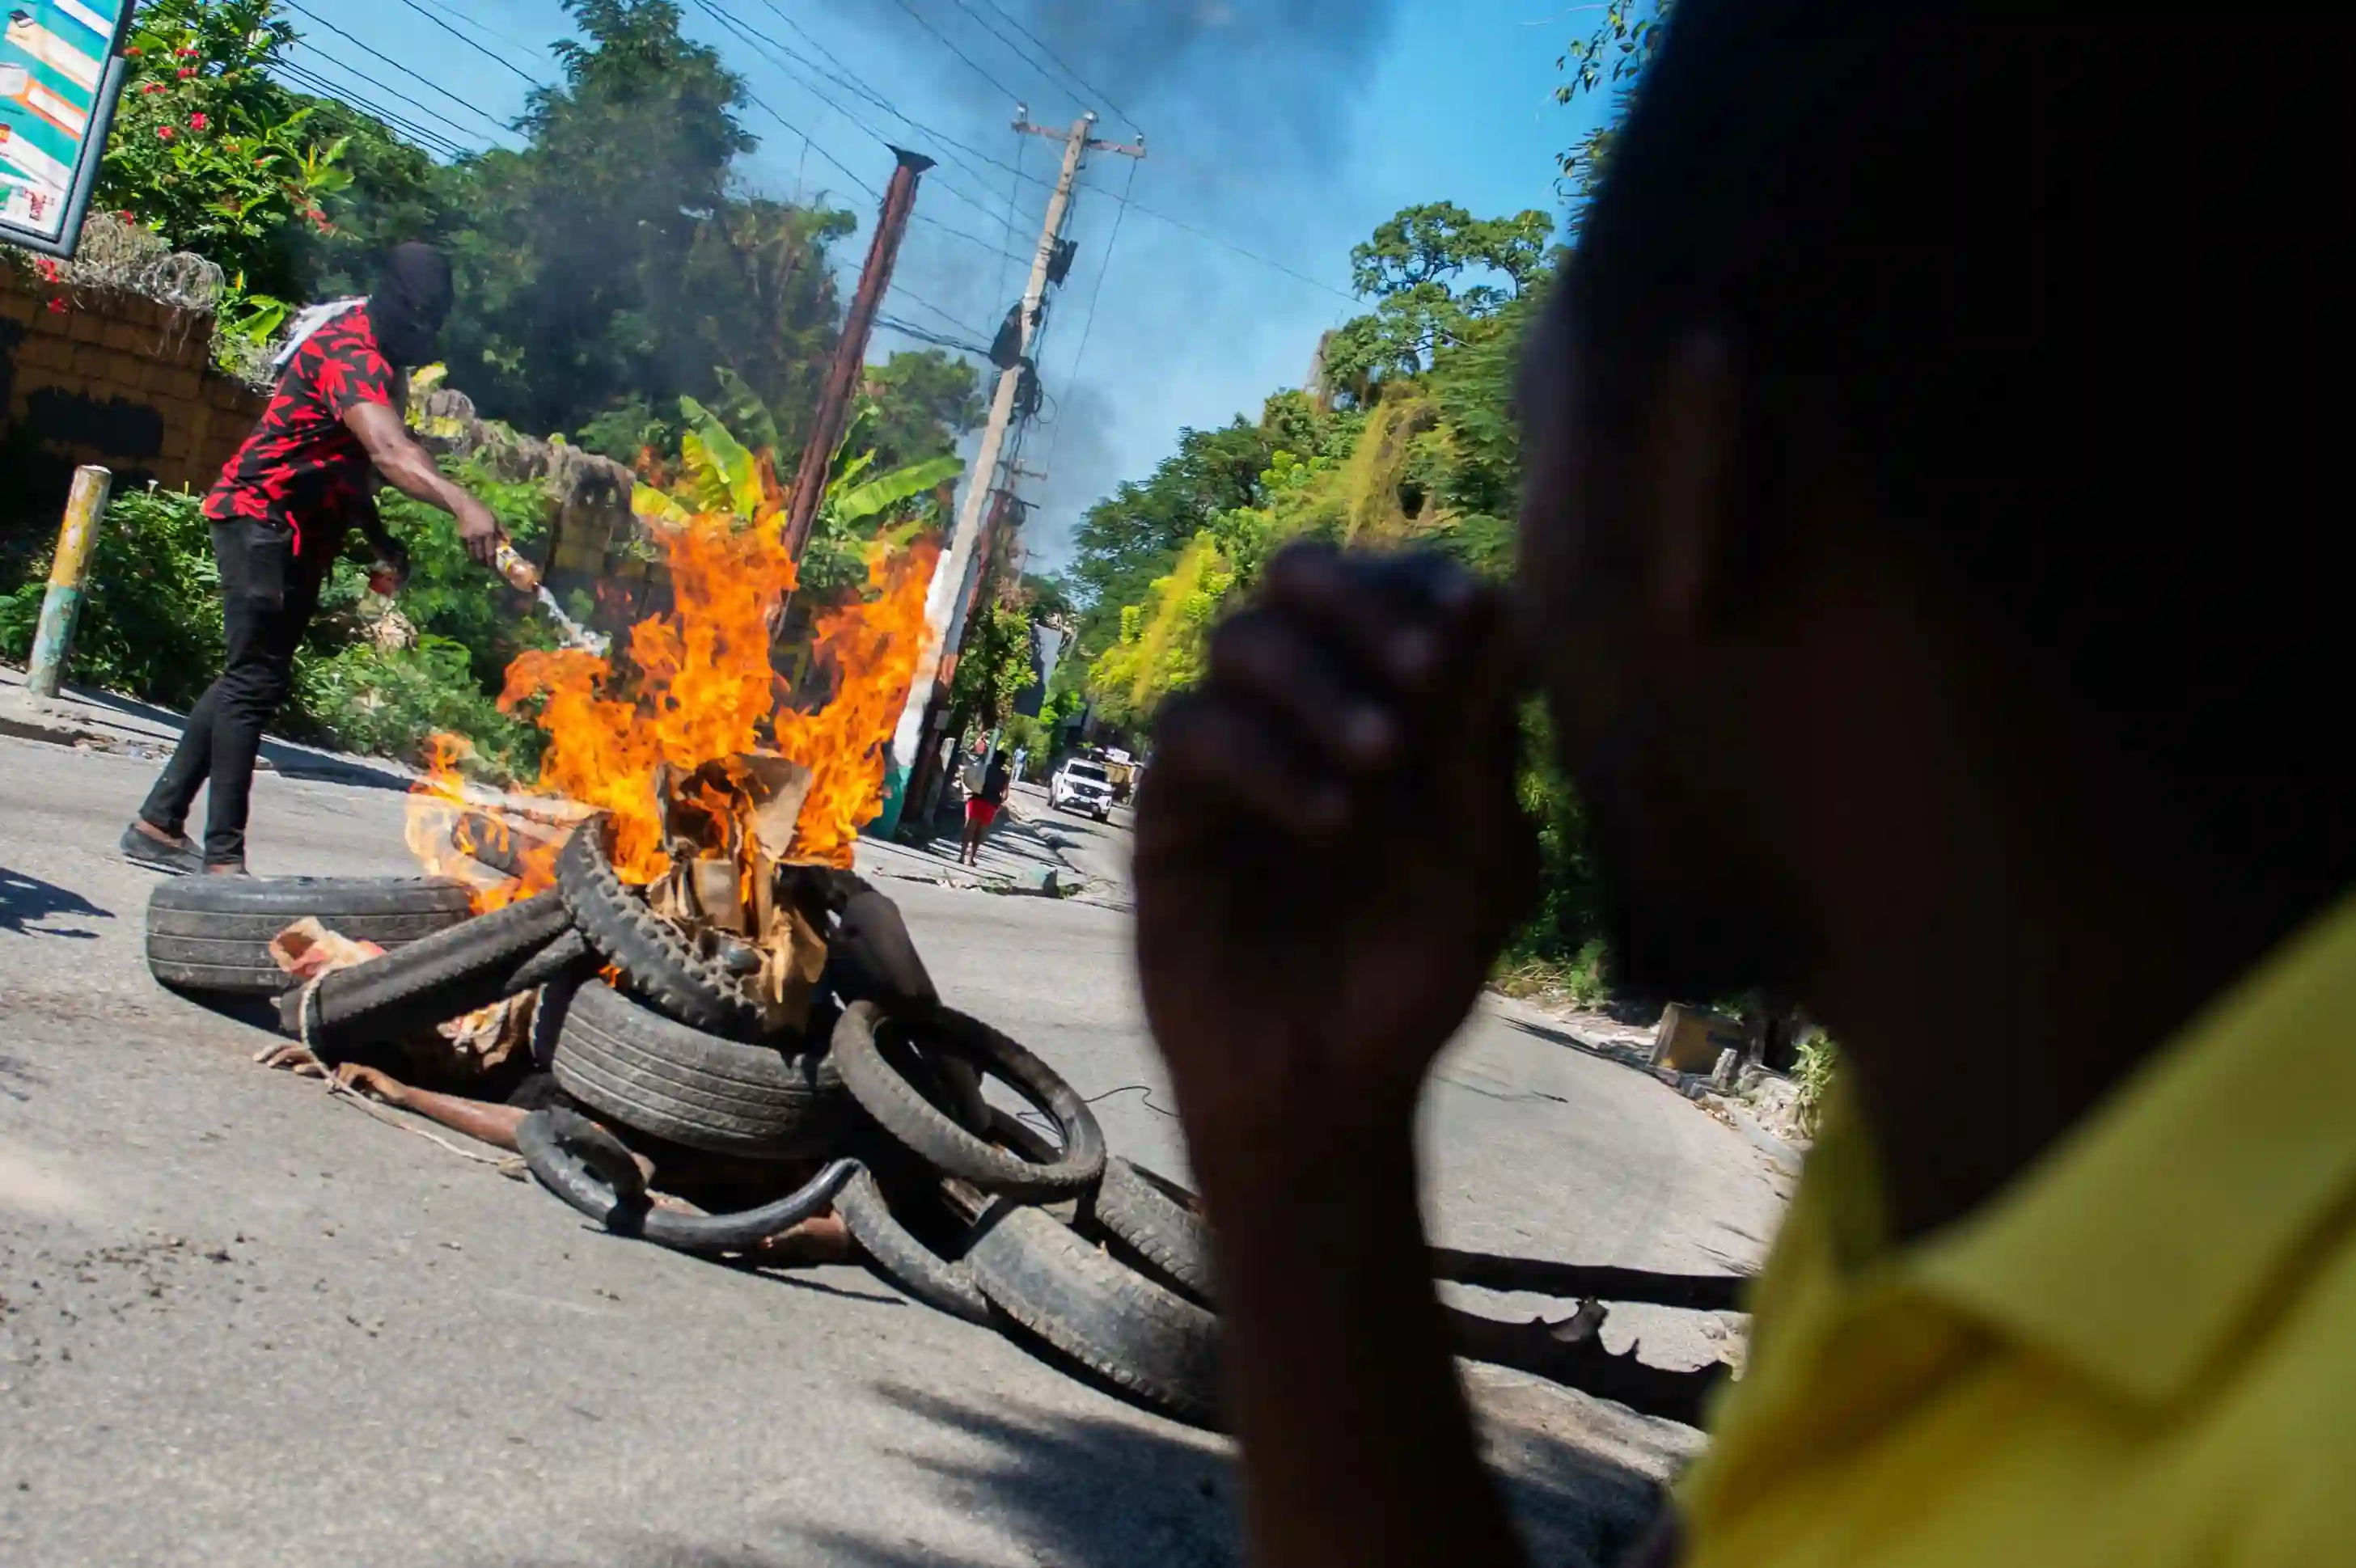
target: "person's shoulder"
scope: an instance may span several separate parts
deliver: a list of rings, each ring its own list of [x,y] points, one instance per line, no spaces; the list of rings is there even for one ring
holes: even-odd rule
[[[2347,1454],[2356,1450],[2356,1228],[2340,1224],[2315,1241],[2314,1265],[2303,1279],[2278,1282],[2276,1296],[2249,1320],[2209,1389],[2192,1397],[2206,1408],[2189,1424],[2180,1455],[2189,1491],[2231,1506],[2233,1550],[2224,1560],[2253,1564],[2291,1564],[2340,1560],[2356,1526],[2356,1491],[2347,1485]]]
[[[345,354],[362,354],[381,357],[381,349],[369,307],[364,304],[343,312],[321,328],[318,338],[328,348]]]

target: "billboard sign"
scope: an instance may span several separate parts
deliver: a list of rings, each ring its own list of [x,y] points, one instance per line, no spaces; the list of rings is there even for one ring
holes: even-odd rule
[[[50,255],[70,256],[75,248],[127,67],[121,51],[134,0],[0,0],[6,27],[0,42],[0,239]]]

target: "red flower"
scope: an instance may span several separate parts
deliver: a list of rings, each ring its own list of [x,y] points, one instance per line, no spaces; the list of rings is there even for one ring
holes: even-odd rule
[[[209,124],[209,117],[204,112],[196,112],[189,117],[190,128],[200,133],[207,130]]]
[[[55,297],[48,302],[47,307],[51,313],[60,315],[69,314],[72,307],[63,297]]]
[[[142,85],[141,93],[150,95],[168,91],[168,85],[159,81],[150,81]]]
[[[157,134],[160,139],[167,142],[173,139],[177,133],[175,128],[168,125],[157,126]]]
[[[196,59],[200,58],[200,52],[198,48],[191,47],[185,47],[174,50],[175,57],[181,59]]]
[[[128,58],[138,58],[144,56],[144,50],[141,47],[133,46],[125,48],[123,52]]]
[[[176,72],[177,77],[183,80],[195,77],[198,73],[194,68],[181,68]]]
[[[62,272],[61,264],[54,258],[37,257],[34,260],[36,270],[44,280],[54,283],[59,281]]]

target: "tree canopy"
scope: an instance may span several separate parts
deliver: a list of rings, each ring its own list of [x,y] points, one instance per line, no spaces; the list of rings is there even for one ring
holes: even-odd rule
[[[1543,275],[1555,219],[1536,209],[1483,220],[1451,201],[1407,208],[1381,225],[1352,252],[1353,287],[1376,303],[1375,310],[1339,327],[1324,349],[1327,384],[1361,402],[1373,397],[1376,384],[1387,377],[1412,377],[1431,370],[1440,351],[1473,340],[1480,325],[1522,297]]]

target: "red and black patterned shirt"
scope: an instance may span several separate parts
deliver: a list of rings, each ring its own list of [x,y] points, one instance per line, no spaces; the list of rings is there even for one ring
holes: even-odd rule
[[[227,464],[203,505],[204,515],[217,522],[244,519],[277,524],[291,529],[296,559],[322,571],[340,549],[346,532],[369,501],[369,459],[363,444],[342,421],[350,409],[366,403],[392,404],[397,374],[380,350],[365,304],[335,316],[305,340],[282,372],[270,402],[253,431]]]

